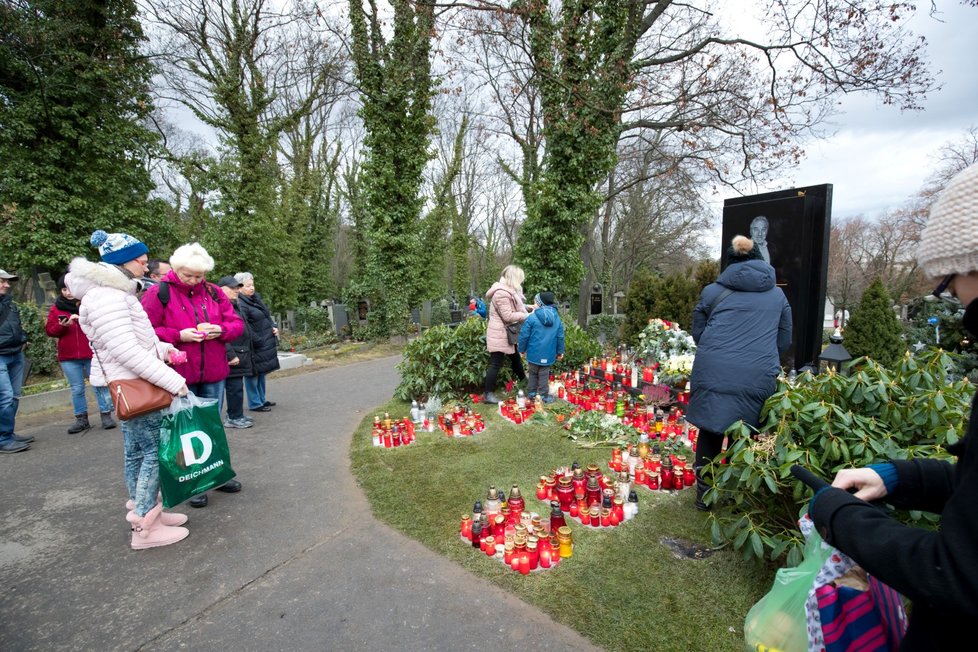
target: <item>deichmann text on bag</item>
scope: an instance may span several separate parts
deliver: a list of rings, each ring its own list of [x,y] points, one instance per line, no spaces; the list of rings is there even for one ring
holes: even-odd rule
[[[217,401],[212,399],[201,399],[192,395],[175,400],[172,407],[165,411],[160,434],[159,461],[160,480],[164,506],[171,507],[199,494],[224,484],[236,475],[230,465],[230,459],[226,436],[219,414]]]

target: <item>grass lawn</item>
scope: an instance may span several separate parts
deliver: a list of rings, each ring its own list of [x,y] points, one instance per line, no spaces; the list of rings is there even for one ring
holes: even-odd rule
[[[518,483],[529,510],[549,519],[549,507],[534,497],[538,477],[561,465],[597,463],[606,471],[609,449],[578,449],[555,423],[514,425],[488,406],[478,405],[486,420],[487,431],[473,437],[452,440],[439,431],[418,433],[418,440],[410,446],[390,449],[372,447],[371,428],[375,412],[367,415],[354,436],[351,452],[353,471],[379,519],[534,605],[606,649],[656,651],[743,651],[742,627],[747,611],[770,587],[774,572],[723,549],[702,560],[680,559],[660,541],[668,536],[710,546],[708,516],[693,509],[694,489],[672,494],[638,489],[640,511],[636,518],[614,529],[594,530],[570,521],[575,541],[574,555],[554,569],[523,576],[461,542],[458,529],[461,514],[471,512],[475,499],[484,499],[490,483],[503,490]],[[409,414],[408,404],[396,400],[377,409],[396,418]]]

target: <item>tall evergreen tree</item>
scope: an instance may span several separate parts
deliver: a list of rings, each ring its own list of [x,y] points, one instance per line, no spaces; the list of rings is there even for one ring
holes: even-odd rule
[[[845,330],[845,348],[855,357],[867,356],[886,367],[893,367],[908,349],[902,337],[903,330],[892,308],[892,302],[880,278],[878,276],[865,291]]]
[[[22,267],[33,265],[62,268],[73,255],[91,252],[87,241],[94,225],[107,230],[124,230],[147,240],[152,250],[170,240],[169,222],[160,219],[162,207],[147,200],[153,185],[144,161],[156,143],[156,137],[142,124],[152,107],[147,91],[154,68],[139,51],[143,37],[134,0],[1,0],[0,5],[0,202],[3,206],[0,251],[5,266]]]

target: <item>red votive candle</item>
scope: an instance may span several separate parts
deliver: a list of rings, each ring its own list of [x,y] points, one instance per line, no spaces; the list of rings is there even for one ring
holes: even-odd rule
[[[548,569],[551,567],[552,551],[547,547],[540,551],[539,556],[540,554],[539,564],[541,568]]]
[[[528,554],[524,554],[520,557],[519,564],[519,572],[523,575],[528,575],[530,571],[530,560]]]

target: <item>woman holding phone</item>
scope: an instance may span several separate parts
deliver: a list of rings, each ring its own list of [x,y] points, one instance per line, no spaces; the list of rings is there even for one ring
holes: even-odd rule
[[[171,269],[156,286],[148,288],[140,301],[161,341],[170,343],[188,355],[185,362],[174,365],[174,369],[186,379],[189,390],[199,397],[218,399],[219,411],[223,411],[223,401],[229,368],[226,352],[226,344],[233,341],[243,333],[244,325],[229,300],[219,288],[206,280],[206,274],[214,268],[214,260],[198,242],[178,247],[170,258]],[[209,499],[205,492],[189,500],[192,507],[205,507]],[[237,480],[232,480],[217,490],[231,493],[240,491],[241,485]]]
[[[79,310],[80,302],[65,285],[65,274],[56,281],[59,295],[55,303],[50,308],[45,327],[47,335],[57,339],[57,357],[64,374],[70,385],[75,421],[67,430],[68,435],[85,432],[91,428],[88,416],[88,407],[85,390],[85,381],[90,375],[91,370],[92,350],[88,339],[79,324]],[[93,386],[101,417],[102,429],[111,429],[117,426],[112,416],[113,405],[108,387],[102,386]]]

